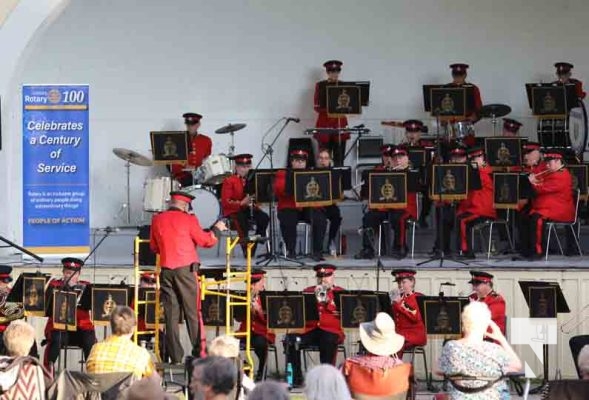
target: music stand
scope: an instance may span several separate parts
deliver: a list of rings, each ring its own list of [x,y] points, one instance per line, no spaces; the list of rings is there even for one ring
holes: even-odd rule
[[[588,189],[589,191],[589,183],[588,164],[571,164],[567,166],[573,178],[573,190],[579,190],[579,198],[583,200],[587,200],[589,196]]]
[[[569,313],[570,311],[562,290],[557,282],[533,281],[518,281],[519,285],[530,311],[530,318],[552,318],[556,319],[558,313]],[[548,344],[543,343],[543,380],[540,386],[530,391],[531,394],[542,392],[549,381],[549,357]]]
[[[188,151],[189,147],[188,132],[184,131],[152,131],[150,134],[153,158],[153,163],[157,165],[180,164],[186,164],[188,157]]]
[[[34,273],[22,273],[17,279],[6,299],[6,302],[15,303],[22,303],[23,305],[25,317],[31,316],[46,317],[46,311],[45,297],[47,283],[50,279],[50,275],[38,272]]]
[[[462,334],[461,314],[464,307],[469,303],[469,299],[465,297],[445,297],[442,292],[440,296],[417,296],[418,305],[426,330],[428,336],[447,339],[460,338]]]
[[[342,329],[357,329],[361,323],[374,320],[381,308],[380,303],[379,293],[368,291],[339,291],[335,293],[335,302],[341,316],[340,321]]]
[[[129,298],[131,294],[128,285],[123,285],[93,284],[91,288],[91,300],[92,320],[95,326],[110,326],[110,316],[115,307],[120,305],[125,306],[130,305]]]
[[[518,166],[522,164],[522,156],[521,152],[522,146],[522,138],[516,137],[485,137],[485,152],[489,165],[495,168],[494,169]]]
[[[511,172],[495,172],[493,175],[493,196],[494,202],[493,207],[497,209],[507,209],[505,210],[517,209],[519,205],[518,203],[520,198],[520,174]]]
[[[398,209],[403,209],[407,207],[408,197],[408,185],[407,172],[370,172],[368,178],[368,200],[369,208]]]

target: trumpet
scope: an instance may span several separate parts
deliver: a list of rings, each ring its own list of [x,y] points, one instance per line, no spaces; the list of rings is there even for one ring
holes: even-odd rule
[[[327,300],[327,293],[329,289],[326,285],[317,285],[314,292],[318,303],[325,303]]]
[[[578,317],[583,314],[585,310],[589,309],[589,303],[576,313],[576,315],[566,321],[561,325],[560,329],[563,334],[568,335],[572,333],[572,332],[586,321],[589,319],[589,315],[588,315],[583,318],[578,322],[571,326],[567,326],[569,325]]]

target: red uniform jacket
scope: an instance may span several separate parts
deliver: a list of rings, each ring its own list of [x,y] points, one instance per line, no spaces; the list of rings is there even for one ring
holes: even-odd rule
[[[318,114],[315,126],[318,128],[345,128],[348,124],[347,118],[345,116],[341,117],[330,117],[327,112],[327,109],[320,106],[320,92],[325,93],[327,92],[320,90],[320,86],[324,85],[328,82],[325,80],[316,83],[314,95],[314,109]],[[338,134],[315,133],[314,137],[322,146],[330,142],[337,142],[338,140],[345,141],[350,138],[350,133],[342,133],[338,139]]]
[[[537,196],[533,199],[531,213],[537,213],[548,219],[566,222],[573,221],[575,214],[575,207],[573,195],[573,183],[572,176],[566,167],[556,172],[546,173],[538,179],[543,179],[542,183],[533,186]]]
[[[499,327],[501,331],[505,336],[506,332],[506,306],[505,299],[501,295],[494,291],[493,291],[486,296],[485,298],[478,299],[475,293],[468,298],[475,301],[481,301],[487,304],[491,312],[491,318]]]
[[[290,195],[285,192],[286,188],[286,184],[287,170],[280,170],[276,173],[274,185],[274,190],[278,200],[277,206],[278,210],[285,209],[297,209],[294,199],[294,195]]]
[[[393,318],[395,322],[396,332],[405,337],[405,347],[414,346],[424,346],[427,342],[427,338],[425,328],[419,309],[417,301],[417,297],[423,295],[420,293],[413,293],[403,297],[402,302],[393,302],[392,306]]]
[[[90,311],[77,307],[76,309],[77,329],[87,331],[94,330],[94,326],[91,319]],[[45,339],[50,340],[53,329],[53,323],[52,318],[48,318],[45,329]],[[63,278],[58,280],[53,280],[49,283],[50,287],[54,288],[60,288],[63,284]],[[86,281],[79,280],[77,285],[90,285],[90,282]]]
[[[458,207],[457,213],[460,214],[468,212],[469,213],[485,217],[496,218],[496,211],[493,205],[493,185],[492,168],[488,165],[479,168],[479,174],[481,181],[481,189],[477,190],[469,190],[467,198],[460,203]]]
[[[345,290],[341,287],[337,286],[333,286],[332,289],[327,292],[327,301],[324,303],[318,303],[317,308],[318,306],[319,321],[307,321],[305,329],[305,333],[306,333],[318,328],[324,331],[337,334],[339,338],[338,343],[344,343],[345,335],[341,327],[341,323],[339,313],[334,301],[334,292]],[[316,286],[309,286],[303,290],[303,292],[312,293],[316,290]]]
[[[242,208],[239,203],[245,196],[244,186],[245,184],[245,179],[236,174],[228,177],[223,180],[221,194],[221,203],[223,216],[227,217],[235,213],[239,212]]]
[[[261,313],[252,308],[251,325],[251,329],[252,333],[265,337],[269,343],[275,343],[275,335],[273,332],[269,332],[267,328],[267,318],[263,310]],[[240,321],[241,323],[238,332],[246,332],[246,320]],[[261,311],[262,307],[261,297],[259,295],[255,301],[256,301]]]
[[[575,85],[575,92],[578,98],[583,99],[586,97],[586,93],[583,89],[583,85],[582,81],[579,80],[574,78],[570,78],[568,82],[576,84]],[[562,83],[560,82],[562,81],[558,80],[553,82],[551,83]]]
[[[191,174],[183,170],[184,168],[189,167],[197,168],[201,166],[204,159],[212,154],[212,141],[208,136],[201,134],[197,134],[191,139],[190,148],[186,165],[178,164],[171,164],[171,171],[174,177],[179,180]]]
[[[166,268],[173,269],[188,266],[194,263],[198,263],[199,259],[196,248],[198,246],[207,248],[212,247],[217,243],[217,239],[214,234],[203,230],[196,216],[184,212],[175,208],[171,209],[153,216],[150,237],[150,247],[152,251],[160,255],[160,265]]]
[[[447,85],[453,87],[467,87],[471,86],[473,87],[474,107],[474,114],[478,114],[478,112],[482,107],[483,104],[480,92],[480,90],[477,85],[470,83],[466,83],[463,85],[457,85],[452,82]],[[473,114],[466,116],[472,118]]]

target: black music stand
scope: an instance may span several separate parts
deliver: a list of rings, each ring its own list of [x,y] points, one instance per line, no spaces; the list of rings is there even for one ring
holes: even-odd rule
[[[569,313],[570,311],[562,290],[557,282],[533,281],[519,281],[520,288],[523,294],[530,311],[529,318],[552,318],[556,319],[558,313]],[[530,391],[530,394],[542,393],[549,380],[549,353],[548,344],[543,343],[543,379],[540,386]],[[542,335],[546,335],[545,331]]]
[[[160,131],[162,132],[152,131],[150,135],[154,164],[158,164],[163,165],[179,163],[186,163],[188,157],[189,145],[188,132],[184,131]]]
[[[50,274],[43,274],[39,272],[34,273],[22,273],[17,279],[6,299],[6,302],[15,303],[22,303],[23,305],[25,317],[31,316],[46,317],[46,312],[45,295],[47,282],[50,280]]]
[[[131,292],[127,285],[97,284],[93,284],[90,291],[84,291],[84,297],[87,292],[90,292],[91,300],[92,320],[95,326],[103,326],[105,327],[110,325],[110,315],[116,306],[128,306],[130,303]]]
[[[336,292],[334,301],[340,312],[340,320],[342,329],[358,329],[361,323],[371,321],[375,319],[377,314],[381,309],[381,297],[385,296],[388,298],[387,294],[369,291],[360,291],[340,291]]]

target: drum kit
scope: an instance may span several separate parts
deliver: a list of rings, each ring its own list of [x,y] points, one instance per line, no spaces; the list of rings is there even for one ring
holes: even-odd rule
[[[235,149],[234,142],[234,133],[246,127],[243,123],[225,125],[216,130],[215,134],[230,134],[231,142],[228,155],[222,154],[213,154],[205,159],[199,168],[185,168],[184,171],[191,172],[193,179],[193,184],[187,187],[183,187],[182,190],[196,197],[192,202],[192,209],[203,227],[207,227],[215,223],[221,211],[220,203],[216,194],[216,186],[220,185],[226,177],[230,176],[233,172],[230,156],[234,154]],[[144,183],[143,211],[151,213],[161,212],[167,209],[171,191],[181,189],[179,182],[167,176],[146,179]],[[153,160],[135,151],[123,148],[113,148],[113,153],[119,158],[125,161],[126,175],[126,201],[120,209],[126,209],[126,223],[131,224],[130,181],[130,165],[149,167],[153,165]]]

